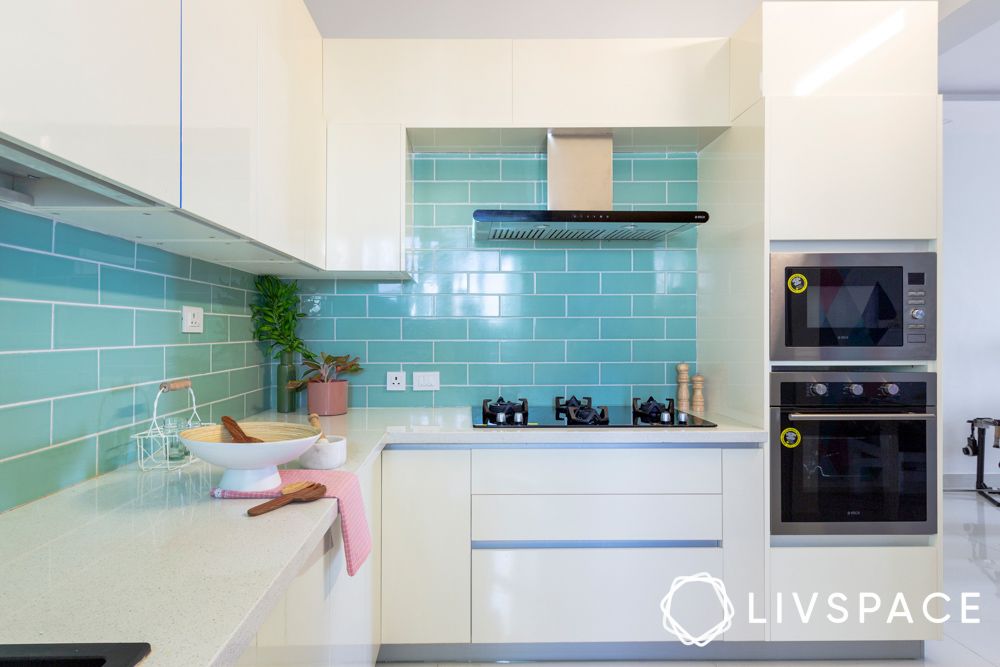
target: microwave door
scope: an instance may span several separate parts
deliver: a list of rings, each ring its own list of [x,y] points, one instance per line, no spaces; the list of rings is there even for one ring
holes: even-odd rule
[[[786,267],[787,282],[798,276],[804,276],[807,286],[799,291],[789,290],[785,297],[785,346],[793,348],[861,348],[900,347],[903,343],[903,317],[904,301],[903,272],[901,267],[793,267]]]

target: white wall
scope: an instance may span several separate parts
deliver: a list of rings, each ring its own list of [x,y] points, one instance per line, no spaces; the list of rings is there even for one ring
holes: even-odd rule
[[[1000,416],[1000,238],[1000,101],[956,101],[944,103],[944,211],[941,276],[939,281],[943,348],[944,473],[975,473],[974,459],[963,456],[960,449],[968,432],[967,418]],[[998,452],[988,451],[987,473],[997,473]]]

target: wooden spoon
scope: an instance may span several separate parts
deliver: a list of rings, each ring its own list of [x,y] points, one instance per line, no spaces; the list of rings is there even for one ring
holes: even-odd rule
[[[247,514],[252,517],[260,515],[274,510],[293,502],[310,502],[323,498],[326,492],[326,486],[313,482],[309,482],[307,487],[287,493],[282,489],[283,495],[253,507],[247,510]]]
[[[233,438],[234,442],[241,443],[259,443],[263,442],[261,439],[247,435],[235,420],[228,416],[224,416],[220,419],[223,425]]]

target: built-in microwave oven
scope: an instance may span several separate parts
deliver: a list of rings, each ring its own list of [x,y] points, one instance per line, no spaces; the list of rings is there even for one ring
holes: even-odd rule
[[[936,254],[929,253],[772,253],[770,284],[770,341],[771,359],[777,361],[805,361],[932,360],[936,359]]]

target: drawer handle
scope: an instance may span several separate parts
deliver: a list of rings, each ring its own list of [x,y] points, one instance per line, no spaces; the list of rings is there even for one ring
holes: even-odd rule
[[[721,540],[475,540],[470,543],[473,550],[553,549],[601,549],[618,548],[629,549],[652,548],[721,548]]]

